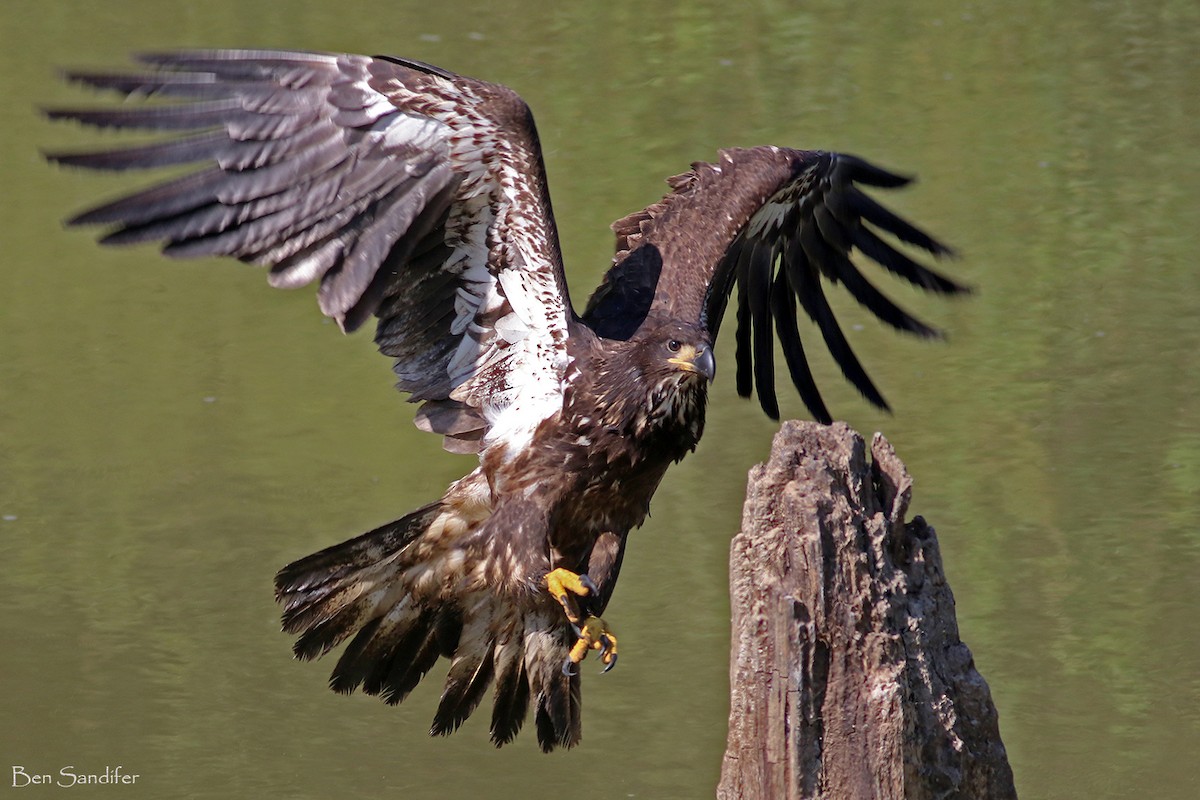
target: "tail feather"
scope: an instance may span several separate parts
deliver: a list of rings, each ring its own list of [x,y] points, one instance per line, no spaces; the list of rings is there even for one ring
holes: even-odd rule
[[[328,681],[332,690],[347,694],[359,688],[394,705],[404,700],[442,656],[451,661],[430,734],[449,735],[475,711],[494,682],[491,739],[498,747],[511,741],[522,727],[534,699],[539,744],[546,751],[575,745],[580,739],[580,678],[563,674],[561,668],[569,648],[569,629],[558,607],[547,597],[532,603],[485,589],[462,590],[451,600],[433,600],[427,582],[454,581],[454,574],[440,571],[436,560],[428,562],[428,569],[415,569],[418,550],[408,548],[428,531],[430,544],[447,536],[443,503],[435,503],[361,536],[299,560],[283,568],[276,577],[276,597],[283,607],[283,630],[299,635],[293,649],[299,659],[315,659],[350,638]],[[444,562],[462,568],[461,550],[456,557]]]
[[[283,621],[285,633],[300,633],[323,621],[331,619],[354,602],[364,593],[377,586],[387,586],[391,562],[407,545],[428,528],[441,509],[441,503],[432,503],[400,519],[343,543],[325,549],[287,565],[278,572],[275,579],[276,600],[284,605]]]
[[[334,669],[330,681],[331,688],[340,693],[349,693],[361,685],[368,694],[377,695],[382,692],[397,652],[402,651],[411,658],[411,643],[406,650],[403,644],[417,638],[411,635],[415,627],[420,630],[420,641],[424,640],[424,628],[421,621],[422,611],[407,596],[381,616],[374,619],[359,632],[346,648]]]
[[[333,598],[337,603],[326,609],[327,613],[314,613],[304,620],[302,626],[298,625],[290,629],[285,621],[285,630],[292,632],[303,631],[293,646],[294,655],[301,660],[311,660],[325,654],[371,621],[370,614],[387,593],[386,589],[379,589],[364,597],[363,591],[352,591],[340,592]]]
[[[372,643],[382,641],[374,637],[381,626],[385,624],[385,618],[377,617],[366,624],[347,646],[330,676],[329,685],[333,691],[343,694],[351,694],[359,685],[368,684],[382,685],[382,676],[373,679],[372,673],[378,665],[386,663],[379,651],[379,647],[371,648]]]
[[[466,720],[479,704],[492,680],[494,665],[493,603],[491,597],[487,598],[468,613],[463,625],[431,729],[431,735],[450,735]]]
[[[430,731],[431,735],[448,735],[458,729],[480,704],[493,678],[494,663],[490,647],[485,653],[456,658],[453,663]]]
[[[441,648],[438,642],[436,612],[428,612],[420,617],[417,624],[397,644],[390,657],[390,666],[380,686],[364,685],[364,690],[367,694],[378,695],[389,705],[397,705],[405,699],[437,661],[441,654]]]
[[[581,681],[578,673],[568,675],[563,672],[564,653],[570,648],[563,637],[563,626],[553,613],[527,614],[524,642],[524,659],[530,687],[536,705],[535,718],[539,743],[546,753],[557,746],[572,748],[581,739]]]
[[[377,617],[365,626],[350,643],[335,667],[330,679],[330,688],[340,693],[350,693],[360,686],[367,695],[381,696],[387,703],[395,705],[403,701],[443,654],[454,651],[458,621],[453,611],[422,609],[413,604],[410,598],[406,598],[381,617]]]
[[[297,600],[286,607],[283,617],[284,629],[290,633],[299,633],[329,623],[348,610],[352,610],[356,605],[366,605],[356,602],[366,594],[381,594],[387,585],[372,584],[364,574],[360,579],[351,580],[337,586],[327,586],[309,593],[303,598]],[[382,597],[376,597],[371,599],[378,601]]]
[[[494,649],[493,658],[495,678],[495,690],[493,696],[493,712],[490,728],[491,740],[498,747],[512,741],[523,726],[528,710],[530,690],[525,667],[522,632],[518,630],[515,637],[497,644]]]

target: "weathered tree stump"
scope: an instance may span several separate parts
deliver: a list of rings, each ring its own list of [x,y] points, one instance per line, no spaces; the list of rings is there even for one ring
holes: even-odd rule
[[[913,483],[888,442],[876,433],[868,465],[863,439],[846,425],[786,422],[775,439],[769,461],[751,470],[741,532],[730,549],[733,624],[730,726],[718,797],[772,800],[799,798],[1016,798],[1015,788],[989,690],[958,634],[953,597],[944,577],[936,535],[921,517],[904,522]]]

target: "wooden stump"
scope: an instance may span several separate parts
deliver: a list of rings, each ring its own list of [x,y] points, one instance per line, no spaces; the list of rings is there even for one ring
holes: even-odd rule
[[[769,461],[751,470],[741,532],[730,549],[733,623],[730,726],[718,797],[772,800],[799,798],[1015,798],[1016,793],[987,684],[974,667],[970,650],[959,640],[953,597],[944,577],[936,535],[920,516],[904,523],[913,483],[888,442],[876,433],[867,464],[864,440],[846,425],[786,422],[775,439]]]

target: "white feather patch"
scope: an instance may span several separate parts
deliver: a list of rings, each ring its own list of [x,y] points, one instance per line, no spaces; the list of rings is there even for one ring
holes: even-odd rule
[[[418,94],[396,80],[381,91],[360,80],[357,87],[370,96],[363,111],[373,119],[389,118],[378,134],[389,147],[412,147],[414,151],[447,153],[460,183],[445,226],[444,242],[452,251],[442,268],[460,277],[454,297],[450,333],[461,338],[447,364],[451,398],[476,408],[490,427],[484,439],[484,449],[499,445],[512,455],[527,445],[541,422],[562,409],[568,316],[564,301],[565,288],[559,285],[561,266],[547,256],[557,251],[549,209],[540,207],[541,188],[533,183],[541,178],[524,172],[538,164],[538,154],[523,150],[529,143],[487,116],[492,99],[476,96],[468,83],[426,86]]]

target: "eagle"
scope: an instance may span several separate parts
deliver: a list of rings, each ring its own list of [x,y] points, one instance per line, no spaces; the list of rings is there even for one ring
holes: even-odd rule
[[[430,503],[376,529],[288,564],[275,577],[275,592],[298,659],[314,659],[345,643],[329,681],[335,692],[363,691],[393,704],[402,702],[441,658],[450,662],[430,733],[454,733],[492,689],[491,740],[498,746],[514,740],[532,705],[540,748],[573,747],[581,738],[580,662],[594,650],[607,672],[617,661],[618,638],[602,616],[614,592],[629,532],[642,524],[665,470],[695,448],[703,433],[708,386],[715,376],[714,342],[736,286],[736,390],[777,419],[776,347],[799,395],[817,421],[830,422],[799,336],[799,309],[812,320],[845,377],[875,406],[887,407],[838,325],[822,287],[838,283],[885,324],[925,338],[941,335],[878,291],[851,258],[852,251],[922,289],[950,295],[967,289],[918,260],[951,256],[951,249],[878,203],[863,188],[899,188],[910,180],[850,155],[772,146],[728,149],[674,177],[664,198],[611,224],[616,240],[612,264],[580,314],[568,294],[540,145],[530,109],[514,90],[406,58],[260,50],[201,50],[140,54],[136,69],[66,72],[67,80],[125,96],[121,105],[47,110],[47,116],[97,127],[170,132],[164,138],[114,149],[49,153],[52,162],[101,171],[197,165],[192,171],[76,215],[68,224],[105,226],[104,245],[157,242],[174,257],[229,256],[268,268],[269,284],[286,289],[316,283],[319,309],[348,333],[376,317],[375,343],[393,362],[398,388],[417,404],[416,426],[443,437],[446,450],[477,455],[478,465]]]

